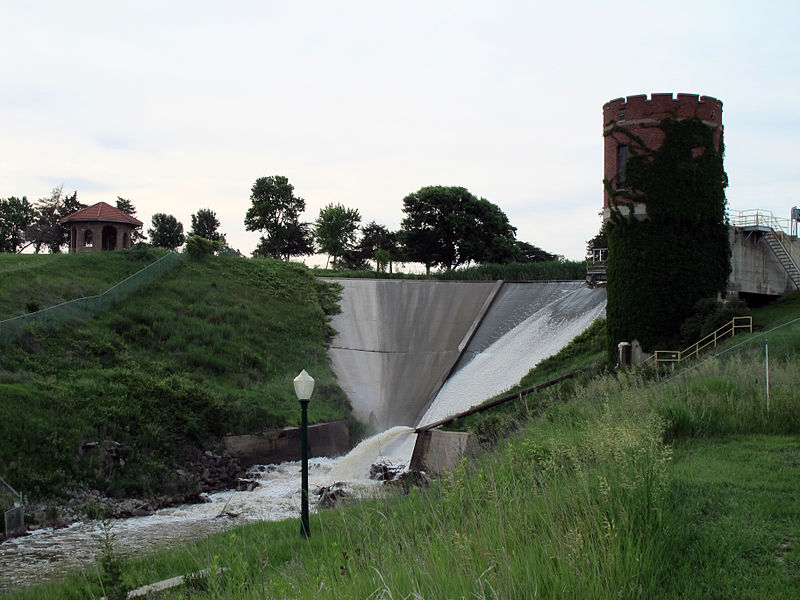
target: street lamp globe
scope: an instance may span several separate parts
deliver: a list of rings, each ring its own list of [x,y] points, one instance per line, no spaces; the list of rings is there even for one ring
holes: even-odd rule
[[[309,400],[313,392],[315,381],[305,370],[302,370],[300,374],[293,380],[296,394],[299,400]]]

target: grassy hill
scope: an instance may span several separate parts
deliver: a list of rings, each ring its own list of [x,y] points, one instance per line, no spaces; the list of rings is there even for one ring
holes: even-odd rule
[[[737,336],[725,354],[707,359],[683,376],[668,382],[645,371],[630,370],[616,374],[597,375],[563,389],[548,388],[538,399],[536,415],[482,456],[464,462],[456,472],[405,496],[394,493],[311,515],[312,538],[301,540],[296,520],[247,526],[176,549],[121,563],[124,584],[135,586],[209,567],[211,575],[190,580],[189,588],[169,592],[164,598],[661,598],[796,598],[800,581],[800,458],[800,294],[757,312],[756,321],[767,330],[780,323],[795,322],[769,332],[771,404],[766,410],[764,336]],[[65,583],[19,592],[14,598],[100,596],[95,571],[75,575]],[[565,350],[566,364],[579,359],[574,346]]]
[[[147,493],[169,491],[192,482],[176,480],[174,472],[188,449],[206,448],[225,433],[255,432],[265,428],[297,423],[299,411],[291,380],[304,368],[318,381],[309,417],[312,422],[348,417],[350,408],[330,369],[326,355],[327,315],[336,310],[336,287],[314,279],[304,266],[263,259],[215,257],[185,262],[116,307],[94,319],[57,326],[33,326],[0,347],[0,421],[4,426],[0,444],[0,473],[19,490],[32,496],[57,494],[81,485],[112,493]],[[153,251],[73,255],[0,256],[0,315],[6,318],[34,308],[98,292],[138,270],[159,255]],[[83,443],[113,441],[131,450],[125,460],[105,466],[95,453],[80,453]]]

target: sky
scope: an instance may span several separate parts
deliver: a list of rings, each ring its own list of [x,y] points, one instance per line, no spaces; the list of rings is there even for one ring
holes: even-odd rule
[[[140,0],[136,2],[0,0],[0,196],[48,197],[58,185],[85,204],[131,199],[147,231],[154,213],[172,213],[189,231],[192,214],[205,207],[215,211],[230,245],[249,256],[261,235],[244,229],[252,184],[262,176],[285,175],[307,206],[301,220],[313,222],[323,207],[334,202],[359,210],[364,224],[374,221],[396,230],[401,225],[403,197],[427,185],[461,186],[501,207],[517,230],[517,238],[577,261],[601,225],[603,164],[602,105],[621,96],[667,92],[707,94],[723,101],[729,210],[765,209],[785,218],[800,201],[800,34],[800,1],[617,2],[421,1],[394,2]]]

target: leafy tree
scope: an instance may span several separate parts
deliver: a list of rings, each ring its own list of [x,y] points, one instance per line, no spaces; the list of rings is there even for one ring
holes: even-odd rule
[[[185,240],[183,230],[183,226],[173,215],[169,215],[162,213],[157,213],[152,216],[152,228],[148,230],[152,246],[174,249],[183,244]]]
[[[425,264],[427,274],[432,266],[440,266],[449,270],[470,262],[506,262],[513,259],[516,253],[514,245],[515,228],[511,226],[505,214],[495,205],[483,198],[479,199],[462,187],[429,186],[409,195],[403,201],[403,211],[406,215],[401,223],[402,239],[408,259]]]
[[[253,256],[270,256],[288,261],[291,256],[310,254],[314,252],[313,241],[307,224],[299,222],[299,216],[305,208],[305,200],[294,195],[294,188],[285,176],[270,176],[257,179],[252,188],[250,197],[252,205],[248,210],[244,221],[247,231],[260,231],[264,233]]]
[[[361,228],[361,238],[358,245],[358,252],[363,260],[375,260],[377,266],[388,264],[390,274],[392,271],[392,262],[400,259],[400,250],[396,233],[392,232],[384,226],[373,221]],[[381,251],[380,260],[377,258],[377,252]]]
[[[462,239],[462,251],[466,262],[473,261],[477,263],[504,263],[516,261],[517,249],[515,237],[516,228],[511,226],[505,213],[496,205],[481,197],[467,206],[465,212],[465,229]]]
[[[516,261],[519,262],[546,262],[558,260],[559,256],[548,252],[532,244],[521,241],[516,241],[515,244],[517,252]]]
[[[254,257],[272,257],[279,260],[288,260],[292,256],[297,256],[314,254],[313,235],[310,224],[305,222],[296,222],[291,230],[287,228],[285,233],[286,237],[279,239],[274,237],[262,236],[259,241],[258,245],[251,255]]]
[[[376,271],[382,273],[386,271],[386,266],[391,264],[391,257],[389,252],[385,250],[378,248],[375,252],[373,257],[376,263]]]
[[[337,266],[337,258],[343,255],[354,244],[361,219],[360,212],[356,209],[347,208],[340,204],[329,204],[321,209],[315,224],[314,238],[319,245],[320,251],[327,253],[332,259],[333,267]]]
[[[77,200],[77,190],[70,196],[63,195],[63,185],[53,189],[50,198],[42,198],[37,201],[36,208],[36,217],[34,223],[26,230],[26,240],[33,246],[36,253],[40,252],[43,246],[53,253],[58,253],[64,247],[69,245],[70,235],[69,227],[60,223],[60,219],[87,206]]]
[[[199,209],[196,214],[191,215],[192,227],[188,235],[191,236],[198,236],[208,240],[225,242],[225,237],[216,230],[220,227],[220,222],[217,218],[215,212],[210,209]]]
[[[135,217],[137,212],[136,209],[130,200],[117,196],[116,208],[129,215]],[[142,231],[141,232],[141,226],[136,228],[132,231],[131,239],[132,243],[144,241],[146,237]]]
[[[118,196],[116,203],[116,208],[121,211],[131,216],[135,216],[137,211],[134,206],[130,200]]]
[[[0,252],[8,252],[15,253],[23,246],[25,239],[25,233],[34,222],[36,215],[35,207],[25,197],[19,198],[13,196],[5,199],[0,198]]]

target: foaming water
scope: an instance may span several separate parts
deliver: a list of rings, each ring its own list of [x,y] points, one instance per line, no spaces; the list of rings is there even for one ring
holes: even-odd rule
[[[389,462],[397,466],[403,465],[407,467],[416,441],[416,436],[414,428],[403,426],[396,426],[363,441],[344,457],[338,461],[331,471],[330,476],[336,481],[362,481],[368,477],[370,465],[382,460]]]
[[[256,467],[249,475],[261,484],[251,492],[225,491],[209,495],[210,502],[199,504],[188,504],[162,509],[149,516],[112,520],[112,530],[115,540],[115,546],[122,556],[130,556],[228,529],[244,523],[266,520],[281,520],[300,516],[300,461],[277,464]],[[74,569],[90,565],[98,554],[103,529],[101,521],[77,523],[63,529],[39,529],[26,536],[7,540],[0,545],[0,594],[15,588],[34,584]],[[330,474],[333,466],[339,459],[318,458],[309,460],[309,486],[313,496],[314,489],[334,483]],[[356,494],[375,484],[364,478],[350,486]]]

